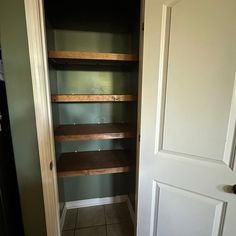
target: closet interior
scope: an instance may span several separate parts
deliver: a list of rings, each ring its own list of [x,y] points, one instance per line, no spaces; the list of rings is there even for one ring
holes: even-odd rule
[[[57,164],[58,187],[61,211],[66,202],[95,198],[112,197],[119,195],[128,195],[133,207],[135,206],[136,150],[138,141],[137,134],[137,124],[139,52],[140,14],[140,2],[136,0],[104,1],[89,1],[73,0],[61,1],[44,0],[45,14],[50,86],[55,140],[55,149]]]

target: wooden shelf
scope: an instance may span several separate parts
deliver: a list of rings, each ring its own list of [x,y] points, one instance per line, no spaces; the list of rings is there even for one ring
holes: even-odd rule
[[[80,60],[93,60],[100,61],[98,60],[105,61],[138,61],[138,56],[134,54],[130,54],[112,53],[103,53],[91,52],[71,51],[49,51],[48,53],[48,57],[51,59],[61,59]]]
[[[134,127],[131,124],[121,123],[106,124],[108,123],[104,124],[86,124],[66,125],[62,125],[58,126],[55,130],[55,141],[61,142],[62,141],[84,141],[88,140],[107,139],[117,139],[132,138],[136,136],[136,132]]]
[[[76,51],[49,51],[48,54],[49,61],[53,63],[55,69],[61,69],[67,67],[71,70],[87,67],[87,69],[89,68],[96,67],[97,70],[99,66],[104,68],[102,69],[108,69],[113,70],[118,67],[126,68],[126,67],[137,63],[138,61],[138,56],[134,54],[109,53],[84,52]]]
[[[134,165],[132,164],[134,163],[132,157],[128,152],[121,150],[113,150],[111,151],[101,151],[85,152],[81,152],[65,153],[60,156],[57,165],[57,169],[58,177],[82,176],[93,175],[104,174],[117,173],[128,172],[132,170]]]
[[[136,101],[136,96],[132,95],[92,95],[85,94],[81,95],[52,95],[52,102],[129,102]]]

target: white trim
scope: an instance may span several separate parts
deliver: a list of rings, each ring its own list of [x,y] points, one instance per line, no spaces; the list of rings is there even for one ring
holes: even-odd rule
[[[113,197],[97,198],[83,200],[73,201],[67,202],[65,203],[66,209],[80,208],[94,206],[110,204],[115,203],[127,202],[128,196],[126,195],[121,195]]]
[[[151,208],[150,226],[150,236],[154,236],[157,235],[157,227],[158,217],[157,210],[159,206],[159,201],[157,201],[157,198],[159,198],[160,190],[160,189],[156,181],[154,180],[153,179],[152,187],[152,191]]]
[[[236,137],[235,131],[236,133],[236,73],[234,82],[233,93],[231,103],[230,113],[229,117],[227,134],[225,146],[224,153],[223,161],[233,170],[234,169],[235,157],[236,142],[235,141]]]
[[[64,204],[62,212],[60,219],[60,226],[61,232],[62,232],[65,220],[67,209],[65,204]]]
[[[25,14],[26,20],[28,41],[31,72],[35,113],[37,133],[39,153],[41,173],[43,193],[46,224],[47,235],[49,236],[53,235],[58,236],[60,235],[59,202],[58,197],[57,181],[55,161],[53,130],[50,96],[47,57],[44,15],[43,0],[24,0],[25,6]],[[49,167],[52,161],[54,167],[51,171]]]
[[[168,67],[169,45],[170,38],[171,18],[171,11],[173,6],[177,4],[180,0],[168,0],[163,4],[162,9],[162,18],[160,45],[160,62],[158,83],[157,102],[157,120],[156,124],[155,145],[155,155],[160,151],[163,149],[163,136],[164,122],[165,108],[166,96],[167,74]]]
[[[157,100],[157,115],[155,145],[155,154],[157,154],[161,149],[162,151],[163,143],[163,127],[164,119],[165,105],[166,93],[167,71],[168,62],[169,44],[170,25],[171,17],[171,8],[167,5],[163,5],[162,12],[162,20],[161,35],[160,56],[160,65],[159,74]]]

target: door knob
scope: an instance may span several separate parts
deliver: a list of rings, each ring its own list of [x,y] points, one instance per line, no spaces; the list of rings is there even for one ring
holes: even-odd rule
[[[223,189],[224,192],[236,194],[236,185],[225,185],[224,184]]]
[[[233,185],[232,187],[232,191],[235,195],[236,193],[236,185]]]

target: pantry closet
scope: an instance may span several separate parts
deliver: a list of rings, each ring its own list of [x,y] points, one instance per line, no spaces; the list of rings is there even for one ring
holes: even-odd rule
[[[59,1],[45,0],[44,5],[45,13],[47,48],[48,54],[49,76],[54,133],[55,149],[57,164],[58,188],[61,214],[66,203],[81,200],[120,196],[127,196],[134,210],[135,206],[136,158],[136,153],[138,137],[137,126],[139,71],[139,43],[140,21],[140,4],[139,0],[105,1]]]

